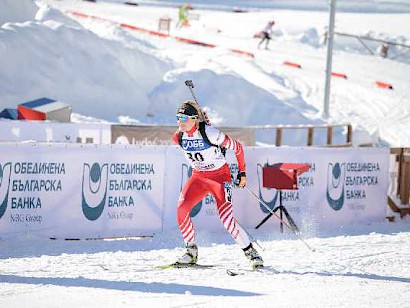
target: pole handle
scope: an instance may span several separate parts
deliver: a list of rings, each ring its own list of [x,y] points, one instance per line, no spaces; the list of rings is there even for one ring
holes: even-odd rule
[[[194,88],[194,85],[192,80],[186,80],[185,83],[186,86],[190,88]]]

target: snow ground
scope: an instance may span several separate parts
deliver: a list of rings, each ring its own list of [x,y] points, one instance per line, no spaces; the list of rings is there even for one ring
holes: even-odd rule
[[[156,5],[133,7],[103,3],[90,3],[78,1],[38,1],[39,9],[29,0],[1,0],[0,5],[0,108],[13,107],[18,103],[45,96],[72,103],[77,122],[92,121],[173,124],[176,105],[190,96],[182,82],[189,77],[195,81],[200,101],[210,111],[214,124],[241,125],[320,123],[327,122],[321,117],[325,50],[320,44],[321,34],[327,23],[326,0],[288,1],[280,10],[268,1],[217,1],[225,9],[236,3],[253,8],[263,5],[264,9],[238,14],[222,10],[208,10],[210,2],[198,1],[200,20],[187,29],[172,29],[172,35],[212,42],[222,47],[207,49],[127,31],[112,23],[86,19],[72,19],[61,12],[74,10],[156,30],[158,18],[167,15],[176,19],[176,0],[166,7]],[[410,222],[408,218],[394,222],[332,230],[319,234],[307,234],[305,241],[317,250],[313,252],[291,234],[254,234],[266,251],[260,251],[268,268],[265,272],[249,272],[243,254],[226,234],[210,234],[199,229],[200,263],[215,264],[216,268],[201,270],[158,270],[155,266],[172,262],[182,253],[180,233],[156,234],[152,239],[65,241],[34,238],[29,234],[20,235],[13,239],[0,241],[0,307],[125,307],[145,304],[154,307],[402,307],[409,307],[410,265]],[[408,146],[410,142],[409,128],[410,82],[408,54],[398,59],[383,59],[369,55],[357,42],[339,39],[336,43],[334,70],[347,73],[349,80],[332,79],[331,122],[353,122],[357,137],[361,130],[367,139],[393,146]],[[350,1],[345,2],[337,16],[337,29],[345,32],[373,36],[406,43],[410,39],[409,12],[405,1]],[[278,22],[270,51],[256,49],[257,41],[249,38],[272,17]],[[255,53],[254,59],[233,54],[227,48],[239,48]],[[375,88],[375,78],[394,84],[394,91]],[[300,71],[282,65],[284,59],[302,63]],[[241,274],[233,277],[226,274],[226,268]],[[394,57],[404,51],[392,49]]]
[[[261,252],[268,268],[263,272],[254,272],[246,270],[248,266],[241,251],[226,235],[199,233],[200,259],[201,264],[215,264],[215,269],[174,269],[162,270],[154,267],[172,262],[181,254],[180,235],[176,233],[160,234],[151,239],[144,239],[69,241],[56,241],[33,238],[27,235],[15,240],[0,241],[0,307],[126,307],[145,304],[151,307],[306,307],[408,307],[409,299],[410,269],[408,261],[410,256],[410,224],[404,221],[393,224],[363,226],[358,229],[343,230],[304,240],[317,251],[312,252],[299,240],[288,234],[267,234],[258,236],[265,251]],[[238,276],[227,276],[226,269],[238,272]]]

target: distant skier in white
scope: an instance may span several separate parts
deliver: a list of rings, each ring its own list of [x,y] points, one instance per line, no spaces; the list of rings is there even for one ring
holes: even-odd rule
[[[274,21],[269,21],[265,27],[261,32],[262,36],[262,38],[258,45],[258,48],[260,48],[260,47],[264,41],[266,41],[265,45],[265,49],[269,49],[268,46],[269,42],[271,39],[272,29],[275,23]]]

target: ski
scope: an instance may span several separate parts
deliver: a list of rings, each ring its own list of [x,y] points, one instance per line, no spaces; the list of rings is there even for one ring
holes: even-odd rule
[[[262,273],[275,274],[280,273],[271,266],[259,266],[261,267],[239,268],[225,268],[227,275],[232,276],[236,276],[248,274],[253,273]],[[223,267],[217,265],[203,264],[189,264],[175,263],[167,264],[155,266],[155,268],[164,270],[171,269],[203,269],[218,268],[223,269]]]
[[[212,265],[198,264],[191,264],[175,263],[171,263],[173,264],[168,264],[156,266],[156,268],[161,269],[177,269],[186,268],[203,269],[212,268],[216,266]]]
[[[236,276],[243,275],[251,273],[255,273],[260,272],[258,273],[276,274],[280,272],[270,266],[261,266],[259,267],[252,267],[248,269],[242,269],[244,268],[236,269],[227,269],[226,272],[229,276]]]

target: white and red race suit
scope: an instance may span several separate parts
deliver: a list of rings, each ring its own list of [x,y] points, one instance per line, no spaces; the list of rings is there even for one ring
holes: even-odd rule
[[[184,150],[185,154],[193,169],[192,175],[187,181],[182,190],[178,201],[177,216],[177,221],[185,243],[195,243],[195,231],[190,213],[193,207],[209,193],[214,196],[219,216],[225,228],[231,235],[235,241],[241,248],[245,248],[250,245],[250,241],[246,233],[238,223],[233,214],[231,199],[231,177],[230,170],[225,158],[220,149],[206,142],[195,125],[191,131],[182,134],[181,146]],[[246,168],[243,149],[241,143],[209,125],[205,125],[205,132],[210,142],[216,145],[230,149],[235,151],[235,155],[239,166],[239,171],[244,172]],[[179,131],[176,131],[173,137],[174,142],[179,145]]]

